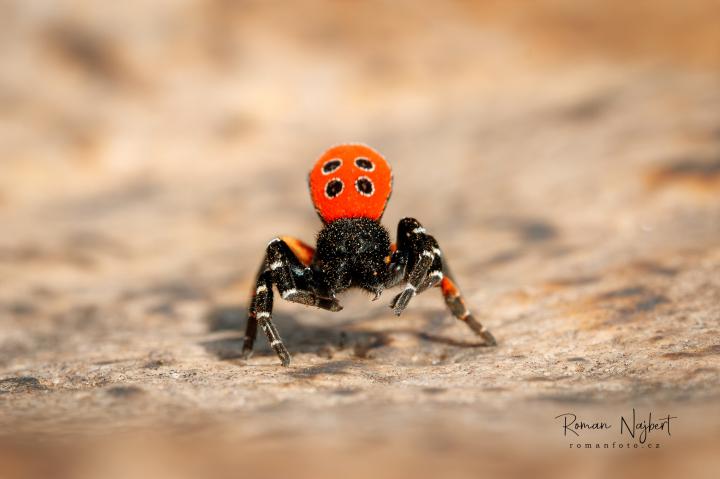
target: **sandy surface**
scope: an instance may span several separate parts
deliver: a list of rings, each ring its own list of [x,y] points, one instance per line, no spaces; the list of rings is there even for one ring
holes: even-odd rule
[[[292,10],[264,2],[126,2],[113,6],[74,1],[64,7],[18,2],[0,5],[0,225],[0,390],[1,462],[8,477],[43,473],[42,466],[86,477],[131,476],[136,464],[147,465],[151,477],[260,470],[270,474],[410,477],[435,474],[475,478],[483,470],[570,477],[615,474],[717,476],[720,439],[720,72],[720,10],[715,2],[644,2],[580,8],[573,2],[539,2],[531,10],[492,2],[482,7],[464,3],[413,9],[410,4],[298,3]],[[342,313],[329,313],[277,301],[275,321],[293,356],[293,367],[282,369],[262,337],[252,360],[239,359],[247,296],[267,240],[286,233],[311,241],[319,226],[304,180],[315,158],[330,144],[362,140],[385,154],[395,170],[395,191],[383,221],[393,233],[400,217],[416,216],[439,241],[474,311],[500,341],[497,348],[484,348],[446,312],[438,291],[418,296],[399,320],[389,311],[390,291],[374,304],[361,294],[346,294]],[[678,417],[672,437],[662,436],[663,451],[570,451],[556,415],[566,412],[614,421],[633,409]]]

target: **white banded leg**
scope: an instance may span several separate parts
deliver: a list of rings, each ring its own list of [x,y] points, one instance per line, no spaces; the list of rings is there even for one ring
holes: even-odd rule
[[[442,278],[442,261],[440,257],[436,257],[434,249],[437,249],[437,243],[434,238],[426,233],[424,228],[417,221],[410,218],[404,218],[398,227],[398,249],[404,248],[409,252],[411,269],[407,274],[405,287],[402,292],[395,297],[390,305],[398,316],[404,311],[413,296],[429,287],[438,283]],[[433,277],[428,276],[433,272]]]
[[[333,311],[338,311],[343,309],[335,299],[318,296],[313,287],[312,273],[310,268],[301,263],[290,248],[283,240],[275,239],[269,243],[267,252],[269,269],[271,273],[272,281],[277,287],[283,300],[321,308]]]
[[[434,256],[433,262],[424,281],[418,290],[418,293],[422,292],[425,290],[439,285],[444,278],[442,254],[441,250],[435,245],[431,248]],[[432,243],[436,243],[433,237],[429,237]]]
[[[265,257],[258,276],[249,309],[249,315],[243,347],[243,355],[247,356],[251,354],[257,332],[258,324],[266,335],[269,343],[280,358],[284,367],[290,364],[290,356],[277,330],[272,321],[273,293],[272,288],[274,284],[283,299],[290,301],[336,311],[342,309],[338,302],[332,298],[322,298],[315,293],[311,271],[297,257],[290,247],[282,239],[276,238],[268,243]]]
[[[248,324],[243,349],[243,353],[248,356],[252,350],[254,340],[257,333],[258,324],[265,334],[270,345],[281,360],[283,366],[288,366],[290,363],[290,356],[280,337],[278,332],[272,321],[273,293],[269,269],[260,274],[258,278],[254,297],[250,308]]]

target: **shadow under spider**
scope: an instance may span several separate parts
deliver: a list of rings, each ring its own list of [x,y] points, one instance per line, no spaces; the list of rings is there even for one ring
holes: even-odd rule
[[[367,358],[371,350],[392,344],[391,334],[398,333],[411,334],[422,340],[462,348],[483,348],[487,346],[480,340],[463,340],[428,332],[440,328],[449,321],[456,321],[448,314],[437,315],[437,312],[428,312],[423,315],[423,325],[416,328],[393,328],[381,331],[344,330],[344,326],[363,320],[356,319],[340,324],[334,322],[325,326],[311,325],[300,323],[295,316],[276,312],[272,318],[289,350],[298,353],[312,353],[332,357],[332,348],[339,350],[352,348],[354,357]],[[231,331],[238,332],[237,336],[214,339],[201,343],[204,348],[219,359],[231,361],[242,358],[243,335],[247,319],[247,310],[239,307],[219,307],[211,310],[207,315],[208,328],[210,332]],[[255,344],[254,355],[270,356],[275,354],[264,339],[260,330]]]

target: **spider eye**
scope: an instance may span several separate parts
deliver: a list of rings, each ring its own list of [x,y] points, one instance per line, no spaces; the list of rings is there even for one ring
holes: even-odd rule
[[[342,164],[342,160],[338,158],[333,158],[333,159],[326,161],[323,165],[321,169],[323,175],[327,175],[333,172],[339,168]]]
[[[369,197],[373,195],[374,191],[374,186],[372,182],[369,178],[362,176],[356,180],[355,185],[356,189],[361,195]]]
[[[366,171],[374,171],[375,167],[375,166],[372,161],[367,158],[363,157],[359,157],[355,159],[355,165],[359,168]]]
[[[325,194],[327,198],[332,199],[340,195],[344,187],[343,182],[339,179],[336,178],[331,180],[326,184],[325,189]]]

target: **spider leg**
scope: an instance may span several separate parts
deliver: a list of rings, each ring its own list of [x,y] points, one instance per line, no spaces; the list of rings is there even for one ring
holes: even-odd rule
[[[273,302],[273,298],[271,274],[267,269],[258,276],[256,292],[251,304],[243,351],[243,355],[249,356],[251,352],[257,330],[258,324],[266,335],[269,343],[281,360],[283,366],[288,366],[290,363],[290,355],[280,337],[278,332],[271,319]]]
[[[407,283],[405,288],[400,294],[396,296],[391,305],[397,315],[401,314],[413,296],[431,287],[440,286],[446,304],[454,316],[465,323],[489,345],[496,345],[496,340],[492,335],[470,312],[456,284],[449,275],[448,268],[435,238],[428,234],[419,222],[412,218],[405,218],[398,224],[398,246],[393,258],[399,262],[405,255]],[[389,267],[397,268],[394,260]]]
[[[454,281],[446,275],[442,280],[440,284],[443,296],[446,304],[454,316],[458,319],[466,323],[478,336],[482,337],[486,344],[492,346],[496,345],[497,343],[494,337],[469,311],[461,294]]]
[[[265,257],[258,273],[255,289],[251,299],[243,347],[243,355],[247,357],[251,354],[259,325],[284,366],[289,366],[290,356],[272,320],[273,295],[272,286],[276,286],[282,298],[289,301],[335,311],[343,309],[335,298],[329,298],[317,295],[311,269],[307,266],[311,261],[314,250],[298,240],[287,237],[283,239],[275,238],[268,244]]]
[[[397,250],[394,255],[399,258],[405,255],[407,262],[405,269],[405,289],[392,300],[391,307],[396,315],[400,315],[407,306],[410,300],[419,292],[441,280],[436,277],[437,265],[441,265],[441,260],[435,252],[439,250],[437,243],[433,237],[429,235],[418,221],[412,218],[404,218],[398,223],[397,244]],[[395,268],[395,263],[391,263],[391,268]],[[432,278],[429,273],[434,274]]]

